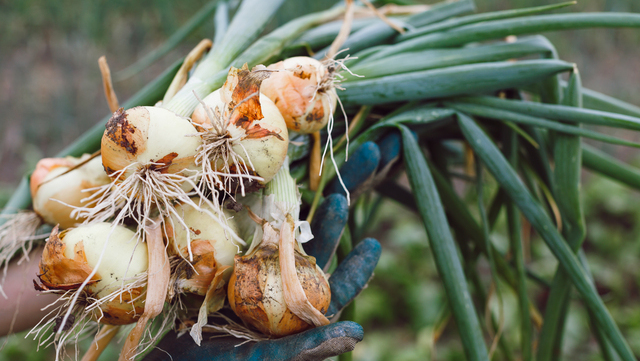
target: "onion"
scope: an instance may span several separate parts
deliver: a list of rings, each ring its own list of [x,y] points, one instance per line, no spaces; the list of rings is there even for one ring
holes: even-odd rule
[[[227,80],[222,88],[205,97],[192,114],[192,121],[203,129],[200,133],[204,144],[199,148],[198,164],[202,166],[202,177],[209,190],[223,189],[231,194],[239,190],[242,194],[259,189],[272,179],[283,163],[288,149],[288,132],[282,116],[273,102],[259,92],[261,82],[271,73],[263,70],[250,71],[245,67],[241,69],[231,68]]]
[[[330,322],[324,315],[329,306],[331,297],[328,281],[322,270],[316,265],[315,258],[305,254],[300,243],[313,238],[307,223],[298,221],[299,207],[299,197],[295,182],[290,176],[287,162],[265,189],[266,195],[263,199],[262,214],[264,218],[260,218],[247,208],[248,212],[252,219],[261,225],[262,235],[258,233],[253,240],[250,250],[244,257],[236,256],[234,270],[230,280],[227,293],[231,308],[246,323],[270,336],[280,337],[299,332],[314,326],[326,325]],[[295,236],[298,226],[302,230],[297,241]]]
[[[89,297],[96,299],[95,304],[100,307],[87,307],[87,310],[94,310],[94,316],[102,323],[114,325],[128,324],[137,321],[144,308],[144,286],[148,264],[147,245],[139,242],[134,232],[123,226],[117,226],[107,223],[96,223],[58,232],[57,226],[52,232],[45,246],[39,268],[40,272],[38,279],[46,290],[77,290],[95,269],[95,273],[84,288]]]
[[[285,119],[288,129],[302,133],[312,133],[320,130],[325,127],[336,108],[337,102],[337,95],[334,88],[333,82],[335,65],[327,66],[318,60],[308,57],[292,57],[269,66],[268,70],[274,70],[273,74],[263,82],[260,91],[274,102]]]
[[[278,240],[281,236],[266,221],[263,226],[264,236],[261,245],[245,256],[236,256],[234,270],[230,280],[227,292],[230,306],[233,310],[243,321],[269,336],[280,337],[300,332],[314,326],[314,324],[303,319],[294,313],[292,305],[285,300],[285,284],[291,280],[283,279],[280,250]],[[330,303],[331,295],[328,282],[323,272],[315,263],[315,258],[305,254],[296,246],[295,251],[295,272],[310,305],[322,314],[326,312]]]
[[[71,216],[74,207],[81,207],[83,204],[82,200],[93,194],[88,190],[111,183],[109,177],[105,174],[100,156],[89,160],[90,154],[79,158],[68,157],[64,158],[44,158],[37,163],[36,168],[30,179],[30,185],[34,211],[47,223],[54,225],[59,224],[61,228],[68,228],[82,222],[83,218],[77,219]],[[86,161],[86,163],[73,170],[69,170]]]
[[[201,209],[197,209],[189,205],[178,205],[175,212],[180,215],[181,221],[175,214],[165,220],[168,239],[171,253],[183,259],[188,259],[189,241],[193,255],[193,261],[190,265],[185,263],[175,268],[173,276],[177,279],[174,283],[176,288],[200,295],[205,295],[217,271],[221,267],[233,265],[234,256],[239,253],[243,244],[231,235],[237,234],[239,230],[231,213],[225,209],[222,213],[223,221],[211,217],[205,210],[213,211],[206,206]]]
[[[200,142],[198,138],[193,136],[197,131],[187,120],[166,109],[155,107],[135,107],[125,111],[121,108],[112,117],[107,124],[105,132],[103,136],[101,149],[104,168],[111,177],[116,176],[119,183],[136,173],[154,171],[164,174],[176,174],[194,168],[194,157]],[[186,191],[191,190],[190,184],[186,183],[181,187]]]
[[[174,211],[174,201],[190,202],[187,192],[193,189],[196,182],[189,177],[195,176],[195,157],[197,149],[201,143],[200,138],[196,136],[197,131],[190,121],[162,108],[154,107],[137,107],[124,111],[121,107],[108,121],[101,145],[103,167],[112,179],[112,184],[103,187],[91,197],[90,204],[93,208],[86,207],[77,209],[75,215],[86,216],[90,222],[106,221],[116,214],[115,223],[120,225],[126,217],[131,217],[140,225],[145,225],[152,219],[152,210],[157,209],[162,216],[167,216]]]

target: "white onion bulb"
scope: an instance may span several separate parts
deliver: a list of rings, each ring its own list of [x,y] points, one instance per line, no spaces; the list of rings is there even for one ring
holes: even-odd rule
[[[57,233],[55,228],[47,241],[40,264],[40,273],[38,277],[45,289],[73,290],[79,288],[95,268],[96,272],[84,289],[89,295],[97,300],[100,310],[95,309],[94,314],[103,323],[118,325],[135,322],[144,309],[143,286],[148,266],[148,256],[146,243],[141,243],[134,232],[123,226],[117,226],[107,223],[97,223],[89,225],[83,225]]]
[[[125,111],[121,110],[117,111],[109,121],[102,139],[101,149],[104,167],[107,173],[112,176],[117,172],[121,172],[118,176],[118,181],[121,181],[138,171],[145,168],[167,174],[174,174],[194,168],[194,157],[197,149],[200,144],[200,139],[194,135],[198,132],[193,125],[187,120],[166,109],[157,107],[135,107]],[[188,183],[183,186],[186,192],[191,188]]]
[[[212,169],[208,170],[209,164],[204,164],[203,171],[205,179],[212,176],[216,178],[208,188],[221,188],[234,193],[239,190],[243,192],[258,189],[271,180],[283,164],[288,148],[288,132],[282,116],[273,102],[259,92],[261,81],[270,73],[265,71],[232,68],[224,86],[206,97],[196,109],[192,115],[193,122],[202,126],[206,130],[200,133],[205,143],[200,151],[207,155],[201,159],[203,164],[207,158]]]
[[[88,159],[89,154],[79,158],[68,157],[64,158],[46,158],[39,161],[34,172],[31,177],[30,185],[34,211],[47,223],[54,225],[59,224],[61,228],[68,228],[84,221],[71,216],[74,207],[80,207],[84,205],[81,200],[93,194],[87,190],[108,184],[110,180],[103,169],[101,157],[97,157],[70,172],[63,174],[73,167]]]

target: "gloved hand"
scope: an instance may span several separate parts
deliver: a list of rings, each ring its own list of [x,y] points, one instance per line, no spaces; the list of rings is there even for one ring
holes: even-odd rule
[[[172,360],[176,361],[187,360],[199,361],[210,360],[222,360],[226,361],[247,360],[321,360],[353,350],[357,342],[363,339],[363,328],[355,322],[345,321],[311,329],[301,333],[273,340],[246,343],[236,347],[242,340],[231,337],[209,339],[204,335],[202,346],[198,347],[188,335],[179,337],[172,331],[143,359],[147,361]],[[329,279],[331,291],[331,303],[326,315],[330,319],[351,302],[365,286],[371,277],[380,256],[381,250],[380,244],[374,239],[368,238],[358,243],[347,257],[343,260]],[[319,208],[311,226],[315,237],[304,246],[307,253],[315,257],[319,267],[325,269],[335,252],[348,217],[347,199],[341,194],[336,193],[328,195]],[[380,151],[375,143],[367,142],[357,150],[354,155],[341,169],[342,177],[349,182],[347,186],[351,192],[374,174],[380,160]]]

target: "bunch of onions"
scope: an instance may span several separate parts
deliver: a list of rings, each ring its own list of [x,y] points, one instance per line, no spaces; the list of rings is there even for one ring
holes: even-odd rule
[[[76,219],[70,215],[74,208],[83,206],[82,200],[90,196],[93,189],[110,183],[110,179],[106,174],[102,166],[102,160],[100,156],[91,159],[90,155],[86,154],[80,158],[69,157],[63,158],[44,158],[38,162],[30,180],[30,187],[34,211],[47,223],[53,225],[59,224],[61,228],[66,229],[82,222],[84,218]]]
[[[334,87],[335,67],[332,62],[328,64],[309,57],[300,56],[286,59],[277,63],[272,64],[267,68],[273,71],[272,75],[262,83],[261,92],[274,102],[282,114],[289,129],[297,132],[306,134],[318,131],[325,127],[336,108],[337,102],[337,95]]]
[[[261,188],[274,177],[282,165],[286,156],[289,140],[287,128],[282,116],[272,101],[260,93],[261,82],[271,74],[262,67],[251,71],[246,66],[241,69],[231,68],[224,86],[203,99],[192,115],[192,121],[199,126],[202,144],[198,150],[197,162],[201,169],[202,180],[208,189],[215,193],[220,189],[232,194],[238,191],[243,195]]]
[[[86,312],[91,312],[93,317],[103,324],[122,325],[135,322],[144,311],[144,296],[148,264],[147,245],[139,242],[135,232],[123,226],[117,226],[107,223],[97,223],[89,225],[82,225],[59,232],[57,226],[52,232],[46,243],[40,264],[38,279],[43,290],[55,290],[59,291],[80,290],[82,285],[87,283],[83,290],[86,294],[86,304],[82,305]]]
[[[326,325],[330,322],[324,315],[328,308],[331,296],[328,282],[324,272],[315,264],[315,258],[305,254],[300,242],[312,238],[308,225],[298,221],[299,203],[295,182],[289,174],[286,164],[267,186],[264,199],[263,218],[249,212],[262,229],[262,236],[254,239],[250,249],[244,256],[236,256],[234,271],[229,281],[228,292],[229,303],[234,312],[247,324],[270,336],[279,337],[297,333],[314,326]],[[296,230],[300,225],[302,232],[296,241]]]
[[[87,207],[76,209],[75,213],[92,221],[106,221],[115,215],[115,221],[118,225],[127,217],[131,217],[140,225],[146,224],[151,218],[151,213],[155,208],[163,215],[170,215],[174,210],[173,202],[177,200],[185,202],[190,202],[187,192],[194,188],[194,182],[189,177],[194,175],[196,150],[200,145],[200,139],[194,135],[198,132],[188,119],[183,118],[168,110],[157,107],[136,107],[126,110],[121,108],[115,112],[107,124],[101,143],[102,163],[107,173],[112,180],[112,184],[103,187],[90,198],[91,209]]]

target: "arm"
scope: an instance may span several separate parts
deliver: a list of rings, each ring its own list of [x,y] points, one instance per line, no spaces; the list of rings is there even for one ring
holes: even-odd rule
[[[39,270],[38,267],[43,248],[38,248],[30,253],[29,258],[24,260],[20,263],[16,260],[11,263],[8,268],[5,281],[2,285],[4,291],[7,297],[0,295],[0,337],[13,333],[21,332],[35,326],[47,313],[41,309],[57,300],[58,296],[51,294],[43,294],[35,290],[32,281],[36,276]]]

